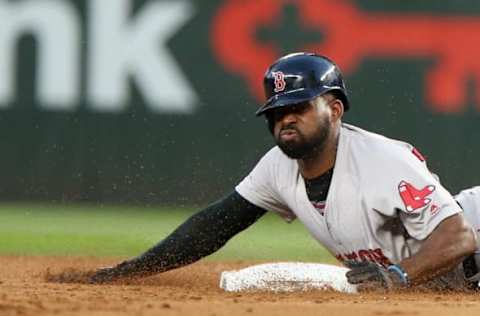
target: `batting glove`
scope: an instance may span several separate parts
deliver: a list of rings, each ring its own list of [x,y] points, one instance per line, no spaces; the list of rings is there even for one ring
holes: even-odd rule
[[[371,262],[361,261],[363,262],[347,262],[346,265],[352,269],[345,274],[349,283],[357,285],[357,289],[360,291],[387,291],[395,289],[404,288],[409,285],[408,276],[406,272],[398,265],[392,265],[386,268],[383,267]]]

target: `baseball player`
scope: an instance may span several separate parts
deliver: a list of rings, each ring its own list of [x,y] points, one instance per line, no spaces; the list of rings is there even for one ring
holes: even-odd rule
[[[98,270],[91,278],[91,282],[106,282],[125,277],[148,276],[192,263],[218,250],[231,238],[251,225],[268,211],[276,212],[288,221],[298,218],[316,239],[340,261],[351,268],[346,277],[350,283],[359,285],[359,289],[382,288],[391,289],[422,285],[451,289],[464,289],[478,287],[480,258],[477,234],[480,230],[480,186],[464,191],[454,198],[428,169],[424,157],[413,146],[341,122],[344,112],[349,110],[350,105],[341,72],[335,64],[326,57],[308,53],[297,53],[282,57],[270,66],[265,75],[264,84],[267,101],[257,112],[257,116],[264,116],[277,145],[265,154],[247,177],[240,182],[230,194],[191,217],[165,239],[141,255],[112,267]]]

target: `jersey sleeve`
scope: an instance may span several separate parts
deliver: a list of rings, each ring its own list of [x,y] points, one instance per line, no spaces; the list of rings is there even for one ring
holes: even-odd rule
[[[440,183],[437,177],[430,172],[423,157],[418,155],[417,150],[408,144],[402,144],[388,156],[389,162],[384,161],[380,165],[386,165],[389,169],[378,168],[372,181],[380,184],[376,196],[373,208],[377,211],[391,217],[398,216],[409,235],[418,240],[425,240],[443,220],[462,211],[452,196]]]
[[[275,173],[276,165],[278,162],[277,156],[273,148],[263,157],[261,159],[254,168],[234,189],[244,198],[251,203],[259,207],[268,211],[272,211],[277,213],[288,222],[294,220],[296,216],[293,213],[285,204],[277,187],[277,181]]]

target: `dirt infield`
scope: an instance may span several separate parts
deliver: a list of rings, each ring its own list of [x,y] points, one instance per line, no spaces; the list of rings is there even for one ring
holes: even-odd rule
[[[351,295],[328,292],[315,292],[284,294],[258,293],[237,294],[225,293],[218,286],[220,272],[225,270],[244,267],[253,263],[243,262],[230,263],[208,262],[198,263],[191,266],[139,281],[133,281],[110,285],[94,285],[46,282],[46,275],[59,273],[72,269],[87,271],[97,267],[110,264],[115,261],[84,258],[46,257],[0,257],[0,315],[163,315],[204,315],[213,316],[226,315],[230,316],[241,315],[326,315],[330,316],[341,315],[393,315],[433,315],[437,316],[450,315],[480,315],[480,293],[468,294],[448,293],[408,293],[389,295],[373,294]]]

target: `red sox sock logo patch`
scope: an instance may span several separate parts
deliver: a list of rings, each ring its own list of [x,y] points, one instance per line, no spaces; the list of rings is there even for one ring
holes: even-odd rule
[[[409,183],[405,181],[401,181],[398,187],[400,195],[407,211],[412,212],[417,209],[424,207],[429,204],[432,200],[428,197],[435,189],[435,185],[428,185],[421,189],[417,189]]]

